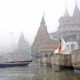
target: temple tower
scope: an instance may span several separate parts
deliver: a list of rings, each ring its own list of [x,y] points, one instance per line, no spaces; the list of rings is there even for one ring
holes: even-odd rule
[[[18,49],[22,50],[23,49],[27,49],[29,47],[29,43],[27,42],[26,41],[22,32],[21,32],[18,44]]]
[[[59,25],[58,30],[60,39],[62,36],[66,41],[73,40],[78,42],[78,43],[80,47],[80,11],[77,5],[78,4],[75,4],[75,8],[74,9],[73,14],[74,15],[70,16],[68,10],[66,10],[64,16],[62,16],[59,20]]]
[[[42,16],[42,18],[39,29],[36,36],[32,46],[32,54],[34,55],[39,53],[42,49],[47,48],[45,49],[50,49],[52,45],[53,50],[54,49],[58,48],[57,47],[57,45],[56,41],[52,40],[49,35],[47,29],[47,27],[45,23],[44,16]]]

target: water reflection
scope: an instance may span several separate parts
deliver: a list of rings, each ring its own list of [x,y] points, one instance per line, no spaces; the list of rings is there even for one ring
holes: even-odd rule
[[[22,67],[8,68],[4,68],[0,69],[0,80],[80,80],[80,76],[76,74],[73,74],[75,73],[71,70],[67,70],[56,72],[55,72],[50,68],[37,66],[35,65],[30,65],[26,67]]]

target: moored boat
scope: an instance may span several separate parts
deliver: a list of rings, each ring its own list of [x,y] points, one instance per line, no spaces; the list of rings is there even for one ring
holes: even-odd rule
[[[32,62],[32,60],[28,61],[18,61],[8,62],[0,63],[0,67],[13,67],[22,66],[26,66]]]

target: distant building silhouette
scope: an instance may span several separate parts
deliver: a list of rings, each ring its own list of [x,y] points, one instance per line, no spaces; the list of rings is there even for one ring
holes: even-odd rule
[[[30,47],[29,42],[25,40],[23,33],[21,31],[21,33],[18,43],[18,49],[22,49],[20,50],[25,49],[26,49]]]
[[[77,41],[80,48],[80,11],[76,3],[73,14],[74,15],[70,16],[68,11],[66,8],[64,16],[61,16],[59,20],[59,25],[57,33],[59,35],[54,34],[56,33],[51,33],[52,38],[55,39],[55,35],[57,40],[58,40],[62,37],[67,41]]]
[[[30,56],[27,51],[27,48],[31,47],[30,46],[28,40],[26,43],[26,41],[22,32],[21,32],[17,46],[18,46],[18,48],[14,50],[15,51],[9,53],[7,56],[8,61],[11,61],[9,62],[14,61],[25,61],[31,59]]]

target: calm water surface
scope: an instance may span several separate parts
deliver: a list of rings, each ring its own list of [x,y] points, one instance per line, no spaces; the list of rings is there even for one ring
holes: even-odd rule
[[[64,70],[66,71],[62,70],[64,71],[55,72],[50,68],[45,67],[41,67],[36,65],[31,64],[31,65],[25,67],[21,67],[9,68],[0,68],[0,80],[80,80],[80,75],[75,74],[72,70]]]

